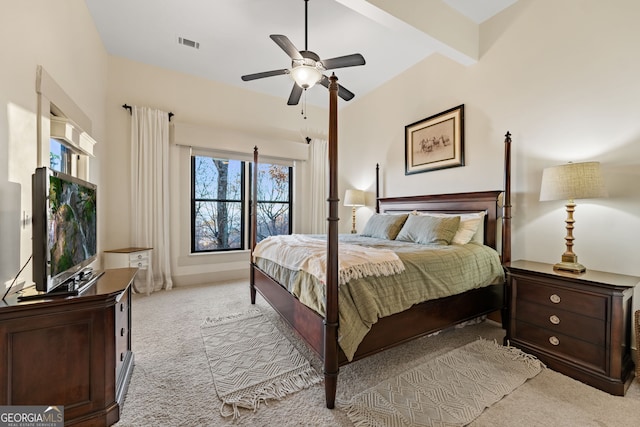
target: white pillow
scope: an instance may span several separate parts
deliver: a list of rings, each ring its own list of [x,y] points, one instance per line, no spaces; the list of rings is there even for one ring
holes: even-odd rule
[[[460,216],[460,224],[456,233],[451,242],[454,244],[466,244],[472,241],[477,243],[484,244],[484,218],[485,212],[478,212],[463,214],[449,214],[425,212],[415,212],[420,215],[428,215],[436,217],[447,217]]]

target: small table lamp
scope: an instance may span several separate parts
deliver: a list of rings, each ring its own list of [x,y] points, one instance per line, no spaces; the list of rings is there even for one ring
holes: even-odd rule
[[[568,200],[566,207],[567,214],[566,225],[567,234],[565,238],[566,242],[566,250],[562,256],[562,261],[554,265],[554,269],[580,273],[586,271],[585,267],[577,262],[577,256],[572,250],[574,237],[572,233],[574,228],[573,214],[576,205],[573,199],[579,199],[607,197],[607,192],[603,180],[598,162],[585,162],[583,163],[570,163],[563,165],[546,168],[543,171],[540,195],[540,201],[555,200]]]
[[[365,196],[363,191],[361,190],[348,189],[345,193],[344,202],[344,206],[352,206],[352,228],[351,233],[353,234],[357,233],[356,226],[356,207],[365,206]]]

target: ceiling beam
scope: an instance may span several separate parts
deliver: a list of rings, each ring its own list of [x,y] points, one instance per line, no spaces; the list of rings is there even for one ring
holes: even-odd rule
[[[397,31],[406,33],[414,37],[419,37],[427,48],[437,52],[464,65],[471,65],[477,63],[479,56],[479,25],[439,0],[426,1],[422,0],[335,0],[368,18]]]

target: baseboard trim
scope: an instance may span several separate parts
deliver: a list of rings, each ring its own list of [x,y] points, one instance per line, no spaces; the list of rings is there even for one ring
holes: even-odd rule
[[[172,276],[173,283],[174,287],[190,286],[216,283],[234,280],[249,280],[249,273],[248,269],[240,269],[236,270],[229,270],[212,273],[211,272],[207,273],[187,275],[177,276]]]

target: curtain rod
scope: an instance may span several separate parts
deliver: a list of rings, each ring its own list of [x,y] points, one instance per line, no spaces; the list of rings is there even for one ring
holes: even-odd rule
[[[122,105],[122,109],[123,108],[129,111],[130,114],[132,114],[132,106],[129,105],[125,103],[125,104]],[[171,121],[171,119],[174,115],[174,113],[170,112],[168,113],[169,121]]]

